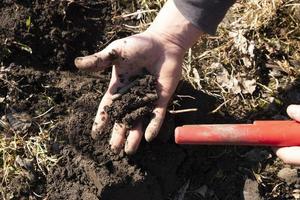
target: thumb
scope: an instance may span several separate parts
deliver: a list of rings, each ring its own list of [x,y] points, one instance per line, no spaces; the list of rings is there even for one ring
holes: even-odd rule
[[[121,54],[119,46],[119,43],[115,41],[108,46],[103,50],[95,54],[83,57],[77,57],[74,62],[76,67],[83,70],[96,71],[100,71],[111,66],[112,65],[118,63],[119,59],[121,58]]]
[[[300,105],[292,105],[288,106],[287,110],[287,114],[293,119],[299,122],[300,122]]]

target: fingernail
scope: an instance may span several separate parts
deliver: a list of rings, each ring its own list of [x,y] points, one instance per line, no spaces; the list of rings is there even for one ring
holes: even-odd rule
[[[74,61],[75,65],[79,64],[79,61],[80,63],[83,59],[83,57],[77,57],[77,59],[76,57]]]
[[[135,151],[131,149],[129,150],[125,150],[126,154],[129,155],[134,155],[136,151]]]
[[[294,119],[296,118],[300,118],[300,106],[296,105],[291,105],[287,108],[287,112],[290,117]]]
[[[92,130],[91,135],[92,139],[96,139],[98,134],[97,132],[93,131]]]
[[[137,151],[134,149],[129,147],[128,143],[126,140],[125,147],[125,151],[127,155],[132,155]]]
[[[98,131],[96,130],[92,130],[91,133],[91,137],[94,139],[96,139],[98,135]]]
[[[154,141],[152,140],[156,137],[155,136],[154,134],[147,134],[149,135],[145,135],[145,140],[148,142]]]

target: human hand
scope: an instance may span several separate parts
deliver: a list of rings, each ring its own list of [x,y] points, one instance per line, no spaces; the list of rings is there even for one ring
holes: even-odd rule
[[[295,146],[291,147],[287,147],[277,148],[275,150],[276,155],[286,163],[288,164],[299,165],[300,165],[300,146]],[[300,122],[300,105],[291,105],[287,108],[287,112],[290,117],[295,120],[299,122]],[[299,132],[299,136],[300,138],[300,134]],[[300,127],[300,124],[299,125]]]
[[[89,56],[77,58],[74,64],[80,69],[84,69],[96,71],[101,70],[113,65],[111,80],[107,91],[104,95],[99,106],[93,126],[92,131],[92,137],[94,138],[103,131],[108,121],[108,117],[103,108],[112,103],[112,96],[116,93],[118,89],[128,84],[128,78],[141,74],[144,68],[157,78],[157,87],[158,99],[155,107],[153,111],[154,115],[146,129],[145,134],[145,139],[150,142],[158,133],[163,121],[168,103],[181,77],[181,67],[184,54],[187,49],[198,39],[202,32],[196,28],[179,13],[172,0],[169,0],[162,9],[153,23],[145,32],[112,42],[110,45],[100,52]],[[124,125],[115,123],[112,132],[110,143],[112,150],[119,153],[125,142],[126,132],[129,131],[125,146],[125,153],[132,154],[136,151],[143,136],[141,122],[131,130],[126,130]]]
[[[102,51],[93,55],[82,58],[77,58],[75,62],[76,66],[81,69],[102,70],[113,64],[112,75],[110,83],[107,91],[103,97],[98,110],[92,130],[92,137],[95,138],[104,128],[108,120],[108,116],[104,111],[104,107],[112,103],[112,97],[117,91],[117,89],[129,84],[129,78],[143,73],[143,68],[147,68],[148,72],[157,77],[157,90],[159,98],[156,104],[156,108],[153,110],[154,116],[145,131],[145,137],[147,141],[151,141],[158,133],[165,115],[167,105],[181,77],[181,66],[184,53],[184,49],[171,41],[162,37],[153,32],[146,32],[115,41]],[[135,152],[143,136],[141,123],[136,126],[131,130],[126,130],[124,125],[115,123],[110,142],[112,150],[119,151],[123,145],[125,140],[126,131],[130,131],[129,132],[125,148],[126,153],[131,153]]]

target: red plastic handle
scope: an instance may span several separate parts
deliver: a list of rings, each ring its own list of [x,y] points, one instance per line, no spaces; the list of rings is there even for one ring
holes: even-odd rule
[[[202,125],[186,125],[181,127],[177,127],[175,131],[175,142],[178,144],[208,144],[223,145],[227,144],[234,145],[249,145],[272,146],[300,146],[300,123],[293,121],[256,121],[252,124],[236,124]]]

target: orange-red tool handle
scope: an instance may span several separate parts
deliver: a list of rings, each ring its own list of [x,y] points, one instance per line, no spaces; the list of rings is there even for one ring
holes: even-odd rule
[[[186,125],[181,127],[177,127],[175,131],[175,142],[178,144],[208,144],[223,145],[227,144],[234,145],[250,145],[273,146],[300,146],[300,123],[293,121],[256,121],[252,124],[236,124],[202,125]]]

